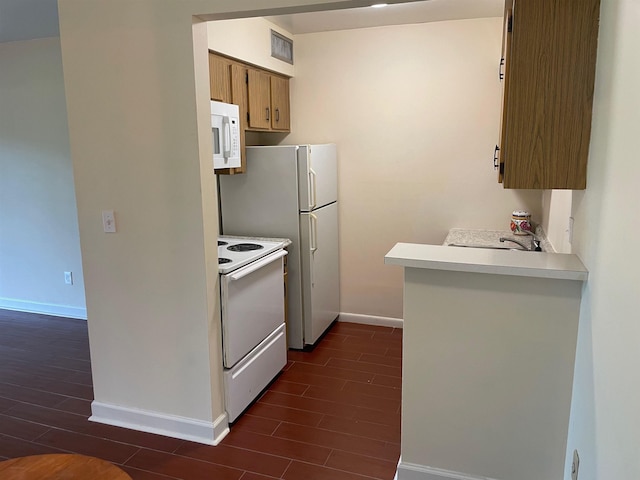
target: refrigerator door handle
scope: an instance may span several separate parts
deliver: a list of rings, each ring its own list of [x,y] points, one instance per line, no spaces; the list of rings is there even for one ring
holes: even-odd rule
[[[311,220],[310,224],[311,228],[311,246],[310,251],[313,255],[317,250],[317,216],[313,214],[310,214],[310,218]]]
[[[316,183],[317,176],[315,171],[310,167],[309,168],[310,189],[309,193],[310,199],[309,197],[310,209],[316,208],[317,204],[317,181]]]
[[[315,286],[314,263],[315,259],[314,254],[318,250],[317,243],[318,245],[317,236],[317,216],[312,213],[310,215],[311,237],[311,246],[310,250],[311,254],[310,263],[311,268],[310,269],[311,285],[313,289]]]

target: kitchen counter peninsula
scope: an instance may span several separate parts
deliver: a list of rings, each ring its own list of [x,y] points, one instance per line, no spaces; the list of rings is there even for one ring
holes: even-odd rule
[[[404,299],[402,441],[397,480],[429,479],[434,480],[466,479],[535,480],[542,478],[563,478],[578,322],[583,282],[587,280],[588,272],[577,256],[553,253],[397,243],[385,257],[385,264],[404,267]]]
[[[545,278],[553,278],[567,280],[586,280],[589,273],[576,255],[541,252],[531,252],[515,250],[496,250],[488,248],[465,248],[449,246],[403,243],[397,243],[385,256],[385,264],[416,268],[457,271]]]

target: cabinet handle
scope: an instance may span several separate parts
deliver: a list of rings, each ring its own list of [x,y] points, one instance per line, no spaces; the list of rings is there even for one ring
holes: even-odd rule
[[[501,80],[501,82],[504,78],[503,67],[505,64],[505,59],[503,56],[500,61],[499,72],[499,80]]]
[[[496,144],[494,151],[494,156],[493,160],[494,170],[497,170],[499,167],[498,157],[498,153],[500,150],[499,146],[497,145]]]
[[[270,119],[270,111],[269,107],[266,107],[266,120],[269,121]]]
[[[275,113],[275,118],[276,122],[279,122],[279,108],[276,108]]]

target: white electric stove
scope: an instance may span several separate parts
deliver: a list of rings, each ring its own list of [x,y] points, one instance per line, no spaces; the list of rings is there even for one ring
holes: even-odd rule
[[[242,238],[226,236],[220,236],[218,239],[218,252],[219,274],[226,274],[235,270],[273,252],[284,248],[286,242],[278,240],[268,240],[249,238]]]
[[[234,421],[283,368],[286,364],[287,350],[284,305],[284,273],[285,241],[221,236],[218,240],[219,272],[220,278],[223,358],[226,409],[230,423]]]

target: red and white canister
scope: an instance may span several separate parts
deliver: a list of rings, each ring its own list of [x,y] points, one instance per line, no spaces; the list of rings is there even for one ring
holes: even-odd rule
[[[512,216],[510,226],[510,228],[514,235],[527,235],[526,231],[530,232],[532,231],[531,222],[531,215],[528,211],[517,210],[512,212]]]

